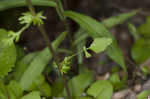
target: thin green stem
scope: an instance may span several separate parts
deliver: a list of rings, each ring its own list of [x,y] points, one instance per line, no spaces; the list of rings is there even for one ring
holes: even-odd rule
[[[31,24],[27,24],[18,31],[19,35],[21,35],[21,33],[27,29],[30,25]]]
[[[49,39],[47,35],[43,25],[40,25],[38,28],[40,32],[41,32],[44,39],[47,44],[48,47],[50,52],[52,53],[53,58],[56,63],[56,64],[58,67],[58,69],[64,82],[65,88],[67,93],[68,99],[71,99],[71,97],[67,82],[65,75],[61,74],[61,70],[60,66],[59,61],[55,52],[53,49],[52,44]],[[30,0],[26,0],[28,7],[34,17],[35,15],[36,17],[36,13],[34,7],[33,8],[32,4]]]
[[[71,45],[73,42],[70,32],[71,32],[71,30],[69,25],[69,21],[68,23],[66,16],[64,14],[64,10],[61,0],[55,0],[57,5],[56,9],[57,13],[59,16],[64,25],[69,37]],[[66,6],[67,6],[67,5],[66,4]]]

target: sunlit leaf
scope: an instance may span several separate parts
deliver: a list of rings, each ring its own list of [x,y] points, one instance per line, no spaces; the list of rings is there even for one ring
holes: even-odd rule
[[[3,41],[0,41],[0,46],[1,44],[0,49],[0,78],[6,76],[11,70],[15,65],[16,59],[16,49],[14,44],[12,40],[11,41],[8,39],[4,40],[6,41],[1,40]]]
[[[71,94],[71,96],[81,96],[81,95],[93,80],[92,73],[90,72],[86,73],[84,73],[74,77],[70,80],[68,84]]]
[[[113,92],[113,87],[110,82],[105,80],[100,80],[102,81],[97,81],[91,85],[87,92],[87,94],[92,96],[96,98],[97,99],[111,99]]]
[[[112,39],[108,38],[95,38],[94,40],[88,49],[89,49],[97,53],[99,53],[103,51],[112,43]]]

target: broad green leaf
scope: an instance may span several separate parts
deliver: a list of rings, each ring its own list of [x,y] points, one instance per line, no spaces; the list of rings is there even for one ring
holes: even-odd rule
[[[28,90],[28,91],[32,91],[37,89],[38,86],[42,85],[45,81],[45,79],[43,75],[41,75],[38,77],[37,78],[32,84],[32,85]]]
[[[23,95],[23,91],[19,83],[15,81],[11,81],[9,84],[8,86],[7,84],[8,93],[11,95],[9,96],[14,98],[11,98],[11,99],[15,98],[13,99],[18,99],[19,98]]]
[[[150,25],[150,16],[148,16],[145,23],[141,25],[137,28],[140,34],[144,35],[145,37],[150,36],[150,27],[149,29]]]
[[[38,52],[35,52],[28,54],[21,59],[22,60],[17,61],[16,65],[14,69],[13,76],[15,80],[19,81],[21,78],[23,74],[26,70],[28,67],[28,66],[31,62],[38,54]]]
[[[48,48],[45,48],[45,49],[38,53],[38,54],[32,61],[29,65],[25,72],[23,74],[21,78],[20,83],[23,89],[26,90],[31,87],[32,83],[36,80],[38,76],[40,76],[43,71],[48,63],[51,59],[52,58],[51,53]],[[58,37],[60,39],[55,39],[57,40],[53,41],[58,43],[57,44],[52,46],[55,48],[59,47],[58,46],[62,41],[62,40],[66,37],[61,35],[64,35],[65,32],[63,33]],[[58,40],[60,42],[57,42]],[[61,40],[60,38],[61,36]],[[30,80],[29,78],[30,76]]]
[[[113,84],[120,82],[120,79],[118,74],[116,73],[115,73],[111,75],[109,79]]]
[[[117,45],[116,42],[113,37],[111,32],[108,31],[102,23],[98,22],[90,17],[88,16],[83,15],[75,12],[69,11],[67,11],[63,14],[66,14],[64,15],[72,19],[79,24],[82,28],[88,32],[90,36],[94,38],[105,37],[111,38],[113,41],[112,45],[110,45],[106,51],[107,55],[111,58],[117,63],[124,69],[125,72],[126,70],[126,69],[122,54],[120,49]]]
[[[0,28],[0,42],[3,38],[7,38],[8,34],[8,32],[4,29]]]
[[[139,11],[140,10],[136,10],[134,11],[133,11],[126,13],[121,14],[117,16],[113,16],[109,18],[102,21],[102,22],[107,28],[111,28],[119,24],[121,24],[128,19],[136,15]]]
[[[34,91],[22,97],[21,99],[41,99],[40,94],[38,91]]]
[[[9,81],[11,82],[7,85],[3,85],[5,84],[1,81],[0,82],[0,99],[8,99],[8,98],[12,99],[16,99],[20,98],[21,95],[22,97],[23,92],[19,84],[20,83],[18,83],[15,81]]]
[[[61,95],[61,97],[63,92],[64,86],[64,85],[63,81],[57,81],[53,84],[52,89],[52,96],[53,96],[57,97]]]
[[[150,58],[150,52],[149,54],[150,50],[150,40],[147,40],[142,38],[138,40],[137,40],[133,46],[132,49],[132,54],[131,52],[132,56],[132,57],[136,62],[136,63],[140,64],[144,62],[149,58]]]
[[[0,41],[0,46],[1,44],[0,49],[0,78],[4,77],[4,76],[8,75],[8,71],[9,73],[14,66],[15,66],[16,58],[16,49],[14,44],[13,41],[8,40],[10,39],[5,39],[5,41],[1,40],[3,41]]]
[[[146,90],[142,92],[137,95],[137,99],[148,99],[148,95],[150,95],[150,90]]]
[[[39,89],[44,96],[51,96],[52,92],[51,94],[51,89],[50,85],[46,82],[43,83],[43,84],[39,86]]]
[[[40,91],[41,95],[46,96],[51,96],[51,87],[50,86],[46,81],[43,75],[40,75],[32,84],[31,89],[30,87],[28,91],[32,91],[36,90]]]
[[[45,68],[45,67],[48,63],[51,57],[51,55],[48,48],[45,49],[39,53],[39,56],[38,54],[32,62],[31,62],[29,66],[24,73],[21,78],[20,83],[23,89],[26,90],[29,88],[30,88],[30,87],[34,81],[35,81],[38,76],[40,76],[40,75],[43,71]],[[29,78],[30,76],[30,80]]]
[[[122,81],[120,79],[119,75],[116,73],[115,73],[111,74],[111,75],[109,79],[109,80],[112,84],[114,88],[114,90],[118,90],[124,87],[125,85],[126,84]]]
[[[70,91],[72,97],[77,96],[81,96],[82,94],[85,90],[91,83],[93,80],[92,73],[91,72],[87,72],[89,73],[79,74],[79,75],[72,78],[68,83],[68,84]]]
[[[0,80],[0,99],[7,99],[7,97],[5,96],[7,92],[6,87],[3,82],[4,81]]]
[[[0,3],[0,11],[7,10],[7,9],[19,7],[26,6],[26,1],[24,0],[1,0]],[[36,6],[43,6],[56,7],[56,3],[54,1],[48,0],[32,0],[32,4]]]
[[[91,85],[87,92],[87,94],[92,96],[96,98],[97,99],[111,99],[113,92],[113,87],[110,82],[105,80],[100,80],[102,81],[97,81]]]
[[[104,38],[106,37],[102,38],[95,38],[91,45],[90,45],[89,49],[97,53],[99,53],[103,51],[112,43],[112,39],[108,38]]]

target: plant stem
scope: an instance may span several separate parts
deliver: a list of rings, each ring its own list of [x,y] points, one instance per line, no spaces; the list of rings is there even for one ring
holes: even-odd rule
[[[61,0],[55,0],[57,5],[56,10],[60,18],[64,25],[70,39],[70,42],[72,45],[73,41],[70,33],[71,31],[68,20],[67,20],[65,15],[64,17],[64,10]],[[67,6],[67,2],[65,1],[64,0],[66,9],[69,8]]]
[[[49,50],[52,54],[53,58],[56,63],[56,64],[58,67],[58,69],[61,75],[62,79],[64,82],[65,88],[67,93],[68,99],[71,99],[71,97],[67,82],[65,75],[60,72],[61,71],[61,67],[60,66],[59,61],[55,52],[49,39],[47,35],[43,25],[40,25],[38,28],[40,32],[41,32],[44,39],[49,49]],[[30,0],[26,0],[26,2],[28,6],[28,7],[31,12],[33,16],[36,16],[36,13],[34,7],[33,8],[32,4]]]

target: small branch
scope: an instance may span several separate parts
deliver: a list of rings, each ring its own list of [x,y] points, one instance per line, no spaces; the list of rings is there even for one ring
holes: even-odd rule
[[[47,35],[43,25],[42,25],[38,27],[39,31],[41,32],[44,39],[48,47],[50,52],[51,52],[54,60],[55,61],[57,66],[58,66],[58,69],[64,82],[65,88],[67,93],[68,99],[71,99],[71,97],[67,82],[65,75],[61,74],[60,65],[56,54],[54,50],[53,49],[52,44],[49,39]],[[36,17],[36,13],[34,7],[33,8],[32,4],[30,0],[26,0],[26,2],[28,6],[28,7],[34,17],[35,15]]]

